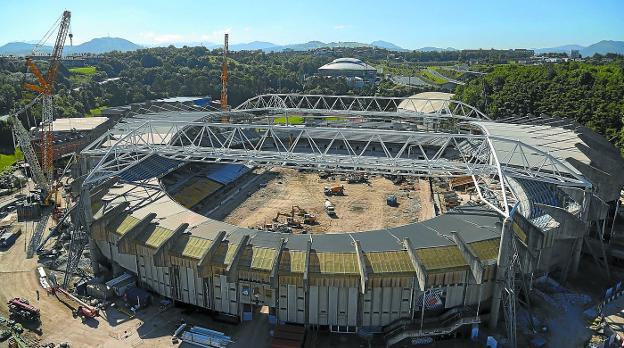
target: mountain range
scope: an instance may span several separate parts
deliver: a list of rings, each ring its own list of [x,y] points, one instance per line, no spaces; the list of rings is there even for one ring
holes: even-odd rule
[[[597,53],[602,54],[611,53],[624,54],[624,41],[603,40],[588,46],[584,46],[573,44],[566,45],[548,48],[541,48],[535,49],[535,53],[539,54],[546,53],[570,53],[571,50],[578,50],[580,54],[584,57],[588,57],[592,56]]]
[[[121,51],[123,52],[136,50],[144,47],[122,38],[102,37],[104,38],[96,38],[75,46],[67,45],[64,48],[64,54],[73,54],[90,53],[97,54],[115,51]],[[0,55],[27,55],[32,54],[33,48],[35,48],[36,44],[29,42],[11,42],[0,47]],[[42,46],[37,49],[37,53],[49,53],[53,50],[51,46]]]
[[[374,47],[393,51],[404,52],[409,50],[387,41],[378,40],[370,43],[350,42],[331,42],[311,41],[304,43],[281,45],[263,41],[256,41],[245,43],[233,44],[228,47],[233,51],[248,50],[262,50],[266,52],[278,52],[287,50],[304,51],[322,48],[351,47]],[[102,37],[93,39],[78,45],[65,47],[64,54],[71,54],[92,53],[97,54],[114,51],[126,52],[148,47],[136,44],[123,38]],[[572,50],[579,50],[583,57],[591,56],[597,53],[601,54],[612,53],[624,54],[624,41],[604,40],[588,46],[572,44],[548,48],[540,48],[534,49],[537,54],[550,52],[561,53],[568,53]],[[0,47],[0,55],[26,55],[31,54],[35,44],[31,42],[11,42]],[[172,43],[175,47],[188,46],[204,46],[210,49],[220,48],[222,44],[192,42],[194,43]],[[455,51],[455,48],[422,47],[414,50],[423,52],[436,51]],[[49,53],[53,49],[49,45],[38,48],[39,53]],[[167,46],[170,44],[161,44],[157,46]]]

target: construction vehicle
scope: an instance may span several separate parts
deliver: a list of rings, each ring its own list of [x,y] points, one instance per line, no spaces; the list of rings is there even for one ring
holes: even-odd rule
[[[363,183],[368,182],[368,175],[364,174],[349,174],[347,177],[347,182],[350,184],[359,183]]]
[[[397,207],[398,205],[398,201],[396,195],[389,195],[387,198],[387,204],[388,206]]]
[[[26,299],[18,298],[13,298],[7,302],[9,309],[10,314],[17,317],[27,321],[36,321],[40,319],[40,310],[29,304],[29,303]]]
[[[303,219],[304,217],[303,223],[309,225],[313,225],[317,223],[317,217],[316,215],[307,213],[306,215],[305,213]]]
[[[301,222],[297,221],[295,218],[294,214],[290,215],[287,213],[277,212],[276,217],[272,220],[275,222],[279,222],[279,217],[281,216],[285,216],[286,220],[287,226],[292,227],[301,227]]]
[[[304,209],[296,205],[293,205],[291,211],[291,216],[294,217],[295,215],[295,211],[297,211],[297,215],[302,216],[303,218],[303,223],[305,224],[312,225],[317,223],[317,216],[313,214],[309,213]]]
[[[33,180],[42,192],[44,205],[48,205],[53,194],[57,187],[51,184],[53,180],[53,162],[54,158],[53,151],[53,131],[52,126],[54,117],[53,112],[54,108],[52,104],[54,89],[54,84],[60,65],[63,48],[67,37],[71,40],[73,36],[69,31],[71,15],[70,11],[64,11],[58,23],[58,32],[45,78],[30,56],[26,58],[26,66],[37,78],[38,84],[25,83],[24,87],[29,90],[40,94],[21,111],[12,115],[9,119],[12,124],[17,141],[31,169]],[[29,131],[25,129],[19,119],[18,114],[31,108],[40,98],[42,102],[41,143],[41,166],[32,146]],[[35,48],[42,46],[48,38],[47,34]],[[53,26],[48,33],[53,33]]]
[[[64,294],[64,296],[78,304],[77,308],[72,312],[76,316],[80,316],[86,318],[94,318],[99,316],[99,310],[83,301],[72,294],[66,290],[56,285],[51,288],[52,293],[60,300],[62,300],[58,297],[58,293]]]
[[[336,216],[335,206],[328,200],[326,200],[324,204],[326,213],[331,216]]]
[[[295,214],[295,210],[297,213],[297,215],[302,216],[303,216],[308,213],[307,212],[306,210],[302,208],[297,205],[293,205],[291,208],[291,215],[294,216]]]
[[[324,189],[324,193],[325,195],[330,196],[335,195],[333,196],[340,195],[340,196],[344,195],[344,185],[335,185],[331,187],[327,187],[327,185]]]

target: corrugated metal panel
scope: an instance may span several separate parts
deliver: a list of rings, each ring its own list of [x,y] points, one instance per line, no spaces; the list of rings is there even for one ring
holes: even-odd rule
[[[329,311],[328,304],[328,287],[324,286],[318,286],[318,293],[319,295],[318,298],[319,318],[318,325],[329,325],[328,318]],[[335,311],[335,306],[334,309]]]
[[[309,298],[308,317],[309,323],[314,325],[319,323],[318,319],[319,309],[319,292],[317,286],[310,286],[309,291],[309,295],[308,293]]]
[[[270,271],[272,267],[274,261],[277,256],[277,250],[268,248],[252,247],[252,253],[251,268]]]
[[[186,272],[188,268],[184,267],[179,267],[178,270],[179,277],[180,281],[180,285],[179,288],[181,292],[181,296],[182,300],[186,303],[191,303],[189,297],[189,285],[188,281],[187,272]]]
[[[382,295],[381,302],[382,300],[381,315],[381,325],[385,325],[389,324],[391,320],[390,317],[391,308],[392,302],[392,288],[387,287],[383,287],[382,290]]]
[[[451,308],[462,305],[464,301],[464,285],[457,285],[455,286],[448,286],[447,288],[445,302],[445,308]]]
[[[140,219],[136,218],[131,215],[127,215],[118,227],[116,228],[115,233],[122,236],[139,223]]]
[[[279,320],[284,321],[288,321],[288,285],[280,285],[278,290],[279,292],[279,309],[278,314]]]
[[[296,322],[297,318],[297,306],[296,308],[297,300],[297,289],[295,285],[288,285],[287,288],[287,299],[288,317],[288,321],[291,322]]]
[[[436,270],[443,269],[462,268],[467,267],[467,263],[456,246],[447,246],[445,247],[441,247],[425,249],[419,249],[415,251],[418,256],[427,270]]]
[[[224,262],[225,265],[229,265],[233,261],[238,244],[228,243],[227,246],[227,251],[225,255]]]
[[[336,316],[337,314],[337,324],[341,326],[347,326],[348,304],[348,298],[349,288],[339,287],[338,290],[338,306]]]
[[[362,311],[362,326],[371,326],[372,298],[372,290],[369,289],[363,296]]]
[[[280,273],[284,272],[297,273],[304,273],[305,269],[305,252],[301,251],[285,250],[282,253],[280,263]]]
[[[310,271],[315,273],[328,274],[359,274],[357,262],[357,255],[354,253],[310,253]]]
[[[229,285],[230,310],[230,314],[237,315],[239,315],[238,310],[238,305],[237,294],[238,292],[236,283],[228,283]]]
[[[372,295],[372,301],[371,324],[373,326],[382,326],[381,321],[382,301],[382,288],[373,288]]]
[[[349,288],[348,299],[348,320],[347,324],[350,326],[356,326],[357,324],[357,316],[358,298],[359,294],[358,289],[354,288]]]
[[[193,236],[191,236],[185,246],[181,253],[182,256],[199,260],[202,256],[209,248],[212,243],[212,240],[202,238]]]
[[[474,250],[477,255],[482,261],[489,260],[497,259],[498,255],[499,247],[500,243],[500,239],[492,239],[488,240],[470,243],[468,245]]]
[[[226,276],[221,275],[220,277],[221,305],[221,311],[227,313],[229,312],[229,293],[228,284]]]
[[[405,251],[400,251],[396,252],[369,252],[364,254],[365,259],[370,270],[374,273],[403,273],[414,272],[414,269],[410,259],[409,254]]]
[[[338,292],[339,288],[335,287],[328,287],[328,297],[327,295],[328,302],[328,306],[327,310],[328,314],[328,325],[338,325],[337,311],[338,313],[338,296],[339,296]]]
[[[393,321],[399,318],[400,317],[401,297],[401,288],[392,287],[392,292],[391,312],[391,316],[390,320]]]
[[[401,309],[400,307],[401,315],[402,317],[406,317],[409,316],[410,312],[411,289],[402,289],[401,292]]]
[[[304,324],[305,322],[305,292],[303,288],[301,287],[297,287],[297,299],[296,303],[297,313],[297,323]]]
[[[157,248],[169,238],[173,235],[173,231],[163,227],[157,226],[149,235],[145,241],[144,244],[153,248]]]

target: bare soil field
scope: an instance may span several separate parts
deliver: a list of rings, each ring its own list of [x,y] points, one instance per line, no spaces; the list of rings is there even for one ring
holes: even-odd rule
[[[250,195],[246,200],[227,215],[223,221],[245,227],[256,227],[272,222],[278,212],[291,214],[292,207],[296,205],[317,216],[318,223],[314,225],[303,225],[303,229],[294,229],[295,233],[305,230],[312,233],[350,232],[380,229],[398,226],[417,221],[425,220],[434,216],[428,180],[416,180],[396,185],[391,181],[380,176],[371,176],[368,183],[349,184],[337,175],[326,179],[321,179],[317,173],[301,172],[292,169],[276,168],[271,170],[277,176]],[[344,196],[326,196],[323,188],[335,185],[344,185]],[[324,204],[327,198],[335,207],[337,217],[330,217],[325,211]],[[398,207],[387,206],[386,200],[389,195],[397,195]],[[285,216],[279,216],[278,221],[285,223]]]
[[[102,312],[100,317],[83,321],[72,316],[72,307],[77,306],[71,301],[61,301],[53,295],[48,295],[39,283],[37,272],[37,257],[27,260],[25,249],[26,239],[31,237],[34,227],[32,223],[22,223],[22,234],[11,248],[0,251],[0,316],[9,317],[7,302],[10,298],[19,297],[28,299],[32,305],[41,310],[41,324],[24,324],[26,331],[21,335],[30,344],[58,343],[67,342],[73,347],[134,347],[138,346],[161,347],[171,347],[170,336],[179,320],[178,309],[173,308],[161,314],[156,306],[152,305],[132,319],[113,309]],[[0,343],[0,347],[8,347],[8,341]],[[66,300],[60,294],[59,299]],[[40,294],[37,301],[37,290]]]

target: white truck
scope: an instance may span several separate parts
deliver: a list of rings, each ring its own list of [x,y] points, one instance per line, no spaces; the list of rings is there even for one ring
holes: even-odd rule
[[[326,213],[331,216],[335,216],[336,214],[335,210],[335,206],[328,200],[326,200],[324,204]]]

